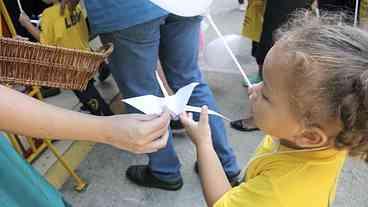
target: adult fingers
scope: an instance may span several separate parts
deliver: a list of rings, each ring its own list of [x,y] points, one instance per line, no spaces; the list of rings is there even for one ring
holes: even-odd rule
[[[169,136],[169,130],[166,131],[166,132],[161,138],[157,139],[150,143],[145,146],[145,150],[143,151],[153,151],[153,152],[165,147],[167,144]]]
[[[170,115],[168,111],[166,109],[163,114],[161,114],[158,118],[147,121],[145,121],[142,123],[142,127],[144,127],[145,131],[149,134],[159,130],[163,128],[165,128],[169,125],[170,119]]]
[[[160,137],[161,137],[166,134],[169,128],[169,123],[164,127],[160,128],[157,130],[149,133],[145,135],[141,142],[144,142],[146,144],[153,141],[154,140],[155,140]]]
[[[138,154],[143,154],[152,153],[157,151],[162,148],[164,148],[167,144],[168,139],[169,135],[169,131],[167,129],[166,132],[161,138],[157,139],[157,138],[151,142],[135,147],[137,148],[133,151]]]
[[[129,114],[130,118],[136,119],[140,121],[150,121],[152,120],[161,117],[158,115],[154,115],[138,114]]]
[[[200,117],[199,124],[204,125],[204,124],[208,124],[208,108],[207,106],[203,106],[201,112]]]
[[[161,117],[150,121],[145,121],[140,124],[138,129],[137,128],[139,135],[140,138],[137,142],[140,144],[146,144],[160,137],[165,134],[168,130],[170,122],[170,115],[167,113]]]

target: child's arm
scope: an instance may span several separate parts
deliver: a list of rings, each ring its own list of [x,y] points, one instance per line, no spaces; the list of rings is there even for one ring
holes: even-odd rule
[[[121,149],[137,153],[147,153],[156,151],[166,145],[167,139],[167,130],[170,118],[168,111],[157,117],[134,114],[105,117],[101,117],[84,114],[64,109],[54,106],[45,103],[8,88],[0,85],[0,130],[8,131],[14,133],[26,135],[31,137],[46,138],[85,140],[109,144]]]
[[[231,186],[229,182],[223,169],[219,159],[213,147],[212,142],[209,124],[208,123],[208,114],[207,107],[203,107],[201,114],[199,123],[193,121],[191,113],[188,115],[185,113],[181,115],[181,120],[197,149],[197,157],[199,172],[206,201],[208,206],[213,206],[225,193],[231,189]]]
[[[34,38],[39,42],[40,40],[40,30],[31,23],[30,19],[25,13],[21,13],[18,20],[23,27],[30,33],[31,33]]]

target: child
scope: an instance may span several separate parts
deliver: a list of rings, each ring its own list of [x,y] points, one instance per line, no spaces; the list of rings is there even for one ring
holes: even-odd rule
[[[331,206],[335,196],[337,182],[347,154],[360,157],[367,162],[368,146],[368,94],[368,34],[356,28],[336,22],[338,16],[315,18],[302,13],[291,24],[267,55],[264,64],[264,83],[259,87],[252,90],[250,96],[252,109],[257,126],[267,134],[246,168],[245,181],[233,189],[228,182],[213,148],[209,129],[207,108],[203,107],[199,123],[195,122],[186,114],[181,115],[181,119],[197,149],[197,156],[204,193],[208,206],[225,207],[246,206],[299,207],[322,207]]]
[[[37,27],[33,26],[26,14],[22,13],[19,18],[20,23],[39,41],[43,44],[58,46],[69,48],[84,50],[90,50],[88,43],[88,31],[84,13],[79,5],[73,10],[66,9],[63,15],[60,15],[61,7],[58,0],[42,0],[46,3],[49,4],[53,3],[54,5],[44,10],[41,16],[41,32]],[[78,91],[73,91],[83,105],[83,107],[93,114],[95,115],[108,116],[113,115],[108,105],[101,96],[95,87],[92,79],[88,84],[86,90],[82,92]]]

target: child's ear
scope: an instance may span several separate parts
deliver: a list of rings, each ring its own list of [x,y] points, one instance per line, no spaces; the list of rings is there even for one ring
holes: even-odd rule
[[[328,137],[325,132],[321,129],[317,127],[310,127],[312,128],[305,129],[295,140],[295,144],[300,147],[305,148],[311,148],[322,147],[327,145],[329,141]]]
[[[309,66],[308,59],[304,53],[300,52],[297,51],[297,52],[292,53],[292,59],[290,59],[294,61],[293,64],[295,64],[295,67],[305,68],[308,64]]]

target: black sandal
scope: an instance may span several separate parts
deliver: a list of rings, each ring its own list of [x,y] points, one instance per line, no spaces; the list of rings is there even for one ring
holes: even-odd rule
[[[230,122],[230,126],[234,129],[241,131],[249,132],[253,131],[257,131],[260,129],[257,127],[251,127],[247,126],[247,124],[244,125],[243,122],[243,120],[245,120],[246,123],[253,118],[247,118],[247,119],[243,119],[237,120]]]

